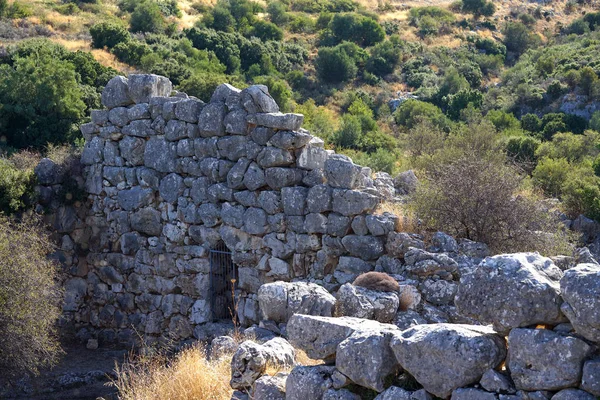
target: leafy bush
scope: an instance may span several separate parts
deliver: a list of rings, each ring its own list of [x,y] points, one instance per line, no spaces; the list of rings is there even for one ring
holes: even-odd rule
[[[409,12],[409,21],[411,25],[417,27],[418,31],[421,36],[435,35],[449,32],[450,25],[454,22],[455,18],[453,13],[439,7],[432,6],[428,7],[421,7],[411,8]]]
[[[144,1],[137,6],[131,15],[130,24],[130,29],[132,32],[153,33],[162,33],[165,29],[165,20],[160,8],[156,2]]]
[[[538,164],[532,174],[533,180],[548,196],[559,197],[562,192],[563,185],[566,181],[570,167],[569,162],[564,158],[552,159],[554,158],[543,158]]]
[[[55,282],[57,275],[57,269],[47,256],[52,250],[52,246],[44,232],[37,225],[30,221],[22,222],[15,222],[0,216],[0,334],[3,339],[0,342],[0,372],[3,376],[11,377],[24,371],[36,372],[39,367],[54,364],[61,349],[55,334],[55,325],[61,311],[60,305],[61,293]]]
[[[365,47],[371,46],[384,40],[385,33],[382,27],[374,20],[368,17],[353,13],[343,13],[341,14],[335,14],[329,25],[330,31],[337,43],[344,41],[350,41]]]
[[[0,158],[0,214],[10,215],[24,208],[33,193],[34,174],[32,168],[26,169],[19,168],[6,158]]]
[[[90,32],[92,39],[92,47],[97,48],[102,48],[106,47],[111,49],[120,43],[130,41],[130,36],[126,29],[122,26],[114,23],[103,22],[95,25],[90,28]]]
[[[49,143],[59,143],[72,142],[78,134],[74,125],[81,120],[86,110],[86,104],[82,101],[83,93],[77,79],[75,66],[70,62],[53,57],[49,54],[32,55],[25,57],[16,57],[13,66],[0,64],[0,105],[0,130],[4,131],[9,145],[18,148],[35,147],[40,148]]]
[[[251,31],[251,35],[257,37],[263,41],[273,40],[278,41],[283,40],[283,30],[277,27],[274,23],[266,21],[261,20],[257,20],[253,25]]]
[[[507,155],[519,163],[524,164],[528,171],[532,171],[530,166],[534,164],[537,158],[536,155],[536,151],[540,145],[540,140],[527,136],[518,136],[516,137],[510,137],[507,142],[506,147]]]
[[[474,14],[475,17],[484,16],[488,17],[492,16],[495,12],[495,7],[492,1],[480,0],[462,0],[462,11],[465,12]]]
[[[503,31],[504,37],[504,43],[507,49],[519,55],[523,53],[529,49],[534,47],[540,43],[540,38],[536,34],[531,32],[527,26],[520,22],[508,22]]]
[[[419,123],[427,121],[443,130],[449,128],[449,122],[441,110],[436,106],[430,103],[425,102],[418,100],[410,99],[403,102],[399,108],[394,112],[395,123],[408,129],[414,128]]]
[[[345,82],[354,78],[358,72],[357,62],[366,57],[366,53],[356,46],[351,43],[343,43],[335,47],[323,47],[319,49],[317,57],[315,61],[315,66],[319,79],[331,83],[336,83]]]
[[[571,172],[565,182],[562,189],[562,198],[567,214],[574,218],[581,214],[600,222],[600,178],[589,171],[584,169],[579,169]]]
[[[400,61],[401,53],[400,48],[391,41],[385,41],[378,44],[372,49],[371,54],[366,64],[366,70],[378,76],[383,76],[392,73]]]
[[[486,243],[495,251],[523,251],[541,250],[548,241],[547,233],[537,233],[543,231],[553,233],[551,241],[557,241],[560,236],[557,230],[558,226],[550,217],[548,213],[539,208],[534,199],[519,194],[521,187],[522,177],[500,157],[491,157],[475,158],[466,154],[448,163],[435,167],[428,172],[426,181],[418,189],[414,197],[413,205],[418,215],[428,227],[450,233],[456,236]]]

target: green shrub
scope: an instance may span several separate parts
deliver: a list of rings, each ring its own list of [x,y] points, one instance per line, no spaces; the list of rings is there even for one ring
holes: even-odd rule
[[[410,99],[403,102],[394,113],[395,123],[408,129],[414,128],[419,123],[426,121],[444,130],[449,127],[449,123],[446,117],[443,113],[440,108],[430,103],[425,102],[418,100]]]
[[[535,133],[540,131],[542,127],[542,124],[541,120],[537,115],[529,113],[529,114],[524,115],[521,119],[521,125],[522,129],[523,129],[530,132]]]
[[[97,48],[102,48],[106,47],[111,49],[120,43],[130,41],[130,34],[123,26],[112,23],[104,22],[92,26],[90,29],[90,33],[92,38],[92,47]]]
[[[280,26],[286,25],[290,19],[290,14],[286,11],[288,11],[288,5],[280,1],[272,1],[268,3],[266,11],[269,15],[270,21]]]
[[[447,114],[450,118],[457,119],[461,116],[461,112],[469,107],[480,108],[483,100],[483,96],[481,92],[477,90],[463,89],[456,93],[448,95],[444,99],[447,105]]]
[[[210,99],[216,87],[223,83],[229,83],[237,87],[243,88],[244,84],[242,82],[236,81],[234,77],[222,74],[200,73],[196,73],[187,79],[183,80],[178,87],[179,90],[189,95],[194,96],[206,102],[210,101]]]
[[[27,204],[33,194],[34,175],[32,169],[22,169],[17,167],[9,160],[5,158],[0,158],[0,214],[10,215],[23,209]]]
[[[166,26],[164,17],[157,3],[146,1],[139,4],[135,9],[131,15],[130,24],[130,29],[132,32],[153,33],[159,33],[164,32]]]
[[[122,42],[118,44],[112,49],[112,53],[121,61],[130,65],[136,66],[140,66],[142,61],[143,57],[153,53],[149,46],[145,43],[135,40],[126,42]]]
[[[41,228],[32,222],[15,222],[0,216],[0,337],[0,373],[5,377],[12,378],[26,371],[35,373],[39,367],[51,365],[56,362],[60,349],[56,334],[56,324],[61,312],[60,303],[62,295],[55,281],[59,278],[57,268],[47,256],[54,249],[48,238]]]
[[[452,13],[439,7],[432,6],[428,7],[419,7],[411,8],[409,12],[409,21],[411,25],[417,27],[418,33],[422,36],[435,35],[449,32],[450,25],[454,22],[455,18]]]
[[[315,61],[315,67],[320,80],[330,83],[335,83],[346,82],[356,77],[358,69],[357,62],[365,56],[360,50],[348,44],[341,44],[335,47],[323,47],[319,49],[317,57]]]
[[[392,73],[400,61],[401,53],[400,49],[392,41],[383,41],[372,48],[371,54],[366,64],[366,70],[378,76],[383,76]]]
[[[591,129],[597,132],[600,132],[600,111],[597,111],[592,114],[592,118],[590,120],[589,125],[590,129]]]
[[[476,18],[480,16],[484,16],[488,17],[492,16],[495,12],[495,7],[492,1],[480,0],[462,0],[462,12],[472,13]]]
[[[540,140],[527,136],[519,136],[515,137],[510,137],[507,142],[506,147],[507,155],[519,163],[533,165],[536,161],[536,151],[540,144]],[[524,166],[530,171],[528,165]]]
[[[507,49],[519,55],[522,54],[529,49],[536,46],[540,43],[540,38],[536,34],[531,32],[527,26],[519,22],[508,22],[503,31],[504,37],[504,43]]]
[[[532,174],[533,179],[535,184],[543,190],[548,196],[558,197],[562,192],[562,188],[565,183],[571,167],[568,161],[564,158],[553,159],[551,158],[545,158],[540,160]]]
[[[264,41],[270,40],[281,41],[283,38],[283,30],[277,27],[274,23],[266,21],[260,20],[255,21],[251,30],[251,36],[255,36]]]
[[[365,47],[371,46],[384,40],[385,33],[382,27],[374,20],[368,17],[353,13],[345,13],[341,14],[335,14],[330,22],[329,27],[333,36],[338,43],[344,41],[350,41]]]
[[[565,182],[562,188],[562,198],[567,214],[574,218],[581,214],[600,222],[600,179],[590,171],[580,169],[571,172]]]
[[[587,22],[583,19],[577,19],[569,24],[564,30],[566,34],[571,34],[582,35],[586,33],[590,32],[590,27],[588,22]]]
[[[506,112],[501,110],[491,110],[487,113],[486,117],[495,127],[497,130],[502,131],[510,129],[517,129],[521,127],[520,121],[511,113]]]
[[[33,54],[26,57],[16,57],[12,66],[5,64],[0,66],[0,131],[5,132],[8,145],[17,148],[40,148],[49,143],[59,143],[72,142],[78,134],[75,125],[83,116],[87,105],[82,101],[83,93],[77,78],[76,69],[72,63],[54,57],[49,54]]]

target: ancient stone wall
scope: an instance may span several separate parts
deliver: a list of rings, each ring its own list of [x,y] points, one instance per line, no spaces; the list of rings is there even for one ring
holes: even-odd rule
[[[80,126],[86,142],[81,159],[87,201],[78,208],[55,206],[51,220],[62,236],[60,257],[67,267],[65,325],[75,328],[82,339],[96,335],[106,341],[130,341],[135,331],[152,336],[169,335],[178,340],[205,337],[204,325],[212,321],[209,250],[224,241],[239,269],[236,299],[239,321],[246,326],[260,322],[257,293],[262,283],[276,281],[307,280],[335,290],[361,273],[376,269],[397,274],[400,260],[410,246],[425,248],[419,238],[396,232],[397,216],[374,212],[382,200],[389,200],[411,187],[414,175],[406,174],[395,183],[387,174],[372,175],[371,170],[354,164],[349,158],[324,149],[322,141],[301,128],[302,114],[282,114],[265,86],[253,86],[241,91],[229,85],[219,85],[208,104],[174,91],[168,79],[154,75],[132,75],[111,80],[101,96],[106,109],[92,111],[90,123]],[[429,278],[444,281],[450,302],[455,292],[456,261],[442,267],[432,257]],[[38,170],[38,176],[52,176],[52,162],[45,160]],[[53,177],[42,181],[41,192],[52,192]]]

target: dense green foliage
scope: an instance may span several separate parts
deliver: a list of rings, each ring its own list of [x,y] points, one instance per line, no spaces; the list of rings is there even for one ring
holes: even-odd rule
[[[90,28],[90,34],[92,37],[92,47],[97,48],[101,48],[106,47],[110,49],[121,43],[126,42],[130,40],[130,36],[126,29],[122,26],[117,24],[104,22],[95,25]]]

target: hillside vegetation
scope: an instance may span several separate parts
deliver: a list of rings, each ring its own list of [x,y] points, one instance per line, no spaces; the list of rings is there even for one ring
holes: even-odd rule
[[[500,164],[507,164],[520,179],[519,191],[535,197],[554,197],[562,200],[559,209],[572,218],[582,213],[600,221],[600,162],[598,146],[600,125],[599,34],[600,15],[589,1],[553,1],[543,5],[513,1],[491,2],[486,0],[440,1],[423,5],[419,2],[332,0],[285,0],[267,1],[233,0],[201,1],[148,0],[25,1],[0,0],[0,144],[5,154],[2,182],[23,182],[9,157],[22,149],[44,152],[47,145],[82,145],[77,125],[86,122],[91,109],[100,107],[99,92],[114,74],[139,71],[167,75],[178,89],[206,101],[218,83],[229,82],[241,88],[251,84],[266,84],[283,111],[305,113],[305,127],[324,139],[328,147],[352,157],[358,163],[392,174],[413,168],[421,178],[430,178],[438,163],[461,159],[460,149],[450,144],[466,130],[484,126],[504,156]],[[22,206],[25,188],[1,195],[8,212]]]

